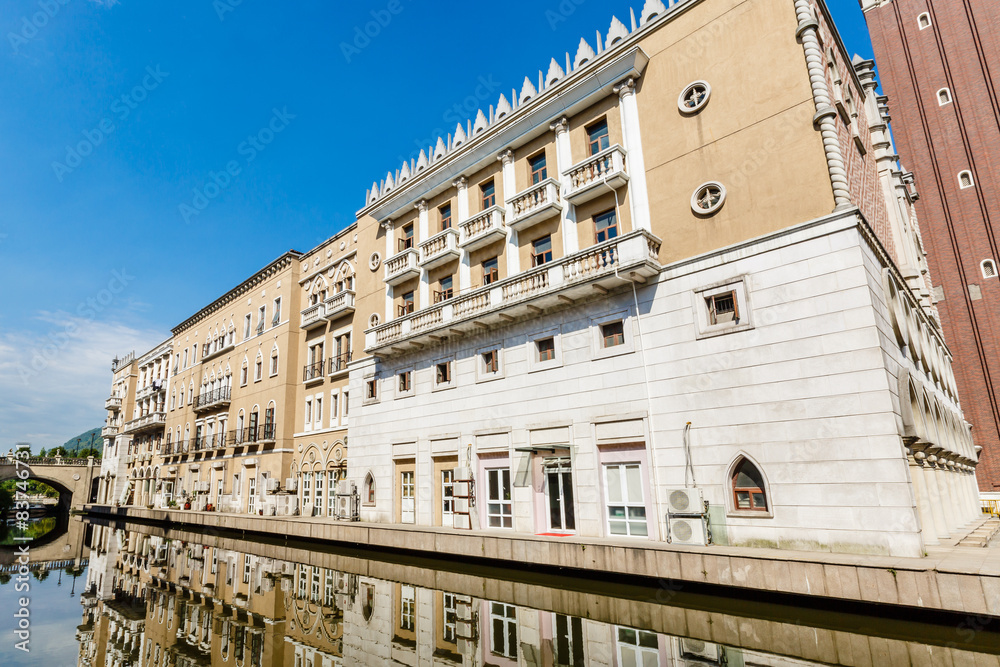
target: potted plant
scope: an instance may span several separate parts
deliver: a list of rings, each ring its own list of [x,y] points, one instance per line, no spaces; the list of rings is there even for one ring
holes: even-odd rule
[[[183,508],[185,510],[190,510],[191,508],[191,504],[189,501],[185,500]]]

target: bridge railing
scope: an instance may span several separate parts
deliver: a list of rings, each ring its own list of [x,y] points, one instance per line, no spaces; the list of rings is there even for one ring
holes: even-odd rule
[[[29,457],[20,459],[22,465],[61,465],[76,466],[101,465],[101,459],[95,458],[74,458],[52,457]],[[9,454],[3,456],[0,460],[9,465],[13,465],[15,457]]]

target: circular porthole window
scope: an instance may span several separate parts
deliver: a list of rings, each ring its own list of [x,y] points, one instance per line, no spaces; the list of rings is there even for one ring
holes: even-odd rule
[[[706,105],[711,93],[711,86],[705,81],[695,81],[687,86],[682,92],[678,99],[678,106],[681,112],[687,114],[692,114],[700,110]]]
[[[373,252],[369,260],[369,265],[371,270],[373,271],[377,270],[380,264],[381,260],[380,254],[377,252]]]
[[[723,185],[717,182],[707,182],[697,188],[691,198],[691,206],[693,211],[700,216],[705,216],[713,214],[719,210],[724,204],[726,196],[726,191]]]
[[[369,319],[369,328],[377,327],[380,323],[380,318],[377,313],[373,313]]]

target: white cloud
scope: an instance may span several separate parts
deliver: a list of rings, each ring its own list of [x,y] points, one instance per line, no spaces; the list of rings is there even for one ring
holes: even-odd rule
[[[105,421],[104,400],[111,394],[111,360],[134,350],[141,355],[166,338],[169,333],[156,330],[140,330],[117,322],[100,322],[63,313],[42,312],[36,317],[50,330],[48,334],[36,335],[19,331],[0,331],[0,405],[5,406],[3,418],[5,442],[0,442],[0,449],[5,451],[17,441],[31,441],[34,450],[60,445],[80,432],[101,425]]]

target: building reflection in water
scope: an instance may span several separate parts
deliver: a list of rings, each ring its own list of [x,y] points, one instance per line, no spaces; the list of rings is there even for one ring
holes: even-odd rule
[[[679,637],[646,628],[664,626],[664,619],[651,620],[651,610],[661,609],[664,617],[676,611],[658,602],[637,602],[594,594],[583,595],[588,602],[574,615],[525,606],[524,601],[552,609],[565,609],[563,591],[470,575],[452,574],[356,558],[352,560],[374,577],[312,564],[332,555],[302,549],[257,545],[210,537],[215,546],[95,524],[86,592],[81,597],[84,621],[78,628],[79,664],[85,667],[227,665],[238,667],[325,667],[349,665],[575,666],[579,665],[634,666],[876,664],[909,664],[914,647],[932,664],[958,664],[963,656],[979,664],[998,665],[996,657],[945,646],[925,646],[916,641],[896,641],[843,632],[830,634],[852,644],[851,657],[846,657],[842,646],[829,646],[830,655],[823,655],[823,642],[788,641],[795,630],[817,637],[815,629],[790,623],[741,618],[722,613],[679,610],[691,636]],[[715,623],[730,630],[743,623],[738,633],[753,639],[740,648],[705,640]],[[232,550],[234,543],[257,553],[273,551],[312,562],[302,563]],[[456,592],[420,584],[453,575]],[[603,616],[628,621],[620,625],[591,618]],[[692,618],[704,623],[699,633]]]

